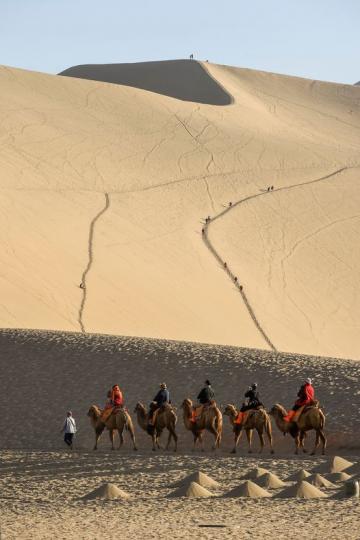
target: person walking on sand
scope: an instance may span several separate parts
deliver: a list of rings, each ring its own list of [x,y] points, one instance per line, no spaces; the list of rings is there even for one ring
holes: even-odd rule
[[[61,431],[62,432],[64,432],[64,441],[70,448],[71,450],[73,447],[73,439],[75,434],[77,430],[76,427],[76,423],[71,411],[68,411],[67,414],[63,427]]]

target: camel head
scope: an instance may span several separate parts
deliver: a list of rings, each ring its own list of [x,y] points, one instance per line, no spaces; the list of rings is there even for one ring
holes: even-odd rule
[[[278,416],[279,417],[285,417],[287,414],[287,412],[285,408],[280,404],[275,404],[271,409],[269,412],[270,415],[274,417]]]
[[[144,405],[140,402],[138,402],[135,407],[134,411],[135,413],[139,413],[143,415],[147,414],[146,413],[146,409]]]
[[[193,404],[191,399],[190,398],[186,398],[182,403],[181,408],[185,410],[192,408]]]
[[[93,405],[89,408],[87,415],[90,418],[95,420],[100,417],[101,413],[99,406]]]
[[[237,412],[236,407],[232,404],[227,404],[224,410],[223,414],[229,416],[229,417],[233,417],[237,416]]]

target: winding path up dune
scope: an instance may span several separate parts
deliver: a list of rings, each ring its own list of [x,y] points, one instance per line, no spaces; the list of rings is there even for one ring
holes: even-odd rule
[[[1,236],[0,323],[2,327],[65,330],[152,337],[297,352],[357,359],[360,353],[359,337],[360,205],[359,172],[360,128],[360,88],[190,61],[96,68],[113,83],[37,73],[4,67],[0,68],[0,224]],[[206,233],[220,260],[216,260],[202,238],[203,219],[218,216]],[[231,282],[219,261],[224,261],[243,289]],[[70,73],[93,79],[93,71],[74,68]],[[235,204],[225,213],[230,201]]]

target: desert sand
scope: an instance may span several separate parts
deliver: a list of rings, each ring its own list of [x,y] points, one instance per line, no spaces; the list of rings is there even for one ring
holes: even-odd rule
[[[6,392],[0,393],[0,427],[1,439],[0,464],[0,502],[2,531],[6,538],[61,538],[71,534],[84,539],[114,538],[119,529],[130,538],[158,538],[159,531],[174,538],[264,538],[288,538],[290,533],[311,539],[315,528],[320,539],[328,538],[329,529],[333,538],[355,539],[360,517],[359,499],[344,497],[344,479],[358,478],[360,432],[358,383],[360,367],[358,362],[250,349],[160,340],[74,333],[21,330],[1,330],[0,335],[2,379],[6,381]],[[237,456],[230,455],[233,437],[230,424],[225,417],[223,442],[219,451],[211,452],[211,437],[205,434],[205,453],[191,452],[192,438],[183,426],[180,405],[185,396],[195,397],[207,376],[212,380],[218,402],[223,409],[227,402],[241,403],[243,393],[250,381],[257,379],[265,405],[269,407],[280,398],[288,406],[293,402],[299,381],[309,374],[314,378],[317,392],[327,415],[328,457],[293,456],[294,442],[288,437],[282,437],[273,422],[275,455],[271,456],[267,445],[262,456],[258,454],[259,444],[255,433],[253,455],[248,455],[245,441],[241,440]],[[124,391],[126,404],[135,421],[133,410],[138,399],[147,404],[156,392],[159,382],[167,381],[178,416],[177,432],[179,436],[178,452],[151,452],[151,439],[136,425],[138,452],[134,452],[127,435],[123,450],[111,452],[108,436],[104,433],[97,452],[92,452],[94,435],[86,413],[92,403],[104,404],[107,388],[117,380]],[[335,483],[336,488],[319,488],[328,496],[320,499],[303,500],[295,498],[292,490],[289,498],[277,497],[281,491],[294,486],[293,474],[306,469],[310,474],[320,469],[325,478]],[[240,486],[249,475],[256,484],[267,471],[282,479],[287,486],[269,490],[271,498],[243,497],[227,498],[225,494]],[[200,477],[198,471],[218,481],[210,497],[168,497],[179,485]],[[67,408],[72,410],[78,426],[74,452],[70,454],[64,447],[60,431]],[[83,497],[109,483],[129,495],[129,499],[84,501]],[[344,458],[355,473],[334,479],[331,468],[345,465]],[[314,436],[310,434],[307,448],[311,446]]]
[[[360,88],[211,64],[181,61],[104,68],[107,79],[122,85],[63,76],[54,76],[5,67],[0,68],[1,261],[2,265],[0,320],[1,327],[95,332],[221,344],[359,359],[359,212]],[[205,239],[201,233],[205,216],[217,217],[208,227]],[[179,88],[175,99],[165,84],[171,72],[171,88]],[[99,77],[99,68],[88,67],[88,78]],[[235,275],[244,288],[241,295],[230,277]],[[227,262],[230,274],[224,271],[221,261]],[[224,96],[231,96],[231,104],[224,104]],[[156,75],[147,84],[149,70]]]

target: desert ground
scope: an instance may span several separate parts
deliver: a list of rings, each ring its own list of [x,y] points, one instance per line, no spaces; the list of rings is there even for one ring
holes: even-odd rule
[[[251,349],[161,340],[61,332],[2,330],[0,334],[2,367],[1,376],[7,387],[0,395],[1,418],[0,493],[2,538],[115,538],[121,532],[131,538],[153,538],[171,535],[175,538],[285,538],[300,536],[304,538],[357,538],[360,499],[332,497],[343,492],[344,485],[338,482],[335,489],[322,489],[328,497],[320,499],[277,498],[282,489],[273,490],[271,498],[224,498],[224,494],[241,483],[244,475],[256,466],[265,467],[284,481],[294,472],[304,469],[311,473],[320,464],[325,474],[330,471],[330,460],[339,455],[356,464],[360,462],[359,379],[359,363],[351,360],[325,358]],[[279,401],[288,407],[294,402],[298,386],[307,375],[313,377],[317,393],[327,417],[328,456],[294,455],[294,442],[287,436],[283,438],[273,422],[275,454],[271,457],[268,444],[260,457],[258,439],[254,437],[254,454],[248,454],[245,440],[241,440],[237,455],[230,454],[233,438],[228,419],[224,417],[224,437],[220,450],[211,451],[212,441],[210,434],[205,435],[205,452],[192,451],[192,436],[184,429],[180,404],[185,397],[195,398],[206,377],[210,377],[221,409],[229,402],[240,404],[249,383],[257,380],[266,408]],[[87,415],[90,404],[104,404],[107,388],[117,380],[124,392],[126,405],[135,423],[138,451],[134,453],[127,435],[123,449],[111,451],[107,433],[101,438],[98,451],[93,453],[94,434]],[[148,405],[162,380],[167,382],[178,417],[179,448],[176,454],[171,450],[152,452],[150,437],[137,426],[133,411],[138,399]],[[199,469],[219,482],[213,498],[167,498],[174,490],[171,484]],[[78,426],[74,452],[65,450],[60,431],[67,408],[72,410]],[[109,482],[131,495],[127,500],[81,499],[93,490]],[[359,478],[360,467],[350,479]],[[312,434],[306,446],[312,449]]]

